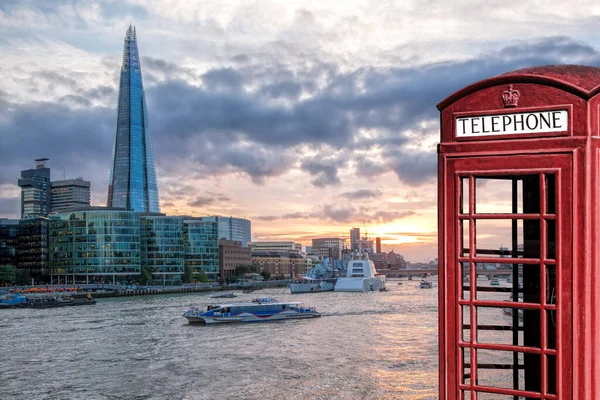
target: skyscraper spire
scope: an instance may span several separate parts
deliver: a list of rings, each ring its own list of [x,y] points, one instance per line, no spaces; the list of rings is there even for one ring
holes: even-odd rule
[[[135,28],[130,25],[126,32],[124,42],[123,60],[120,79],[116,131],[113,152],[113,158],[108,193],[108,206],[147,212],[160,212],[158,197],[158,191],[151,140],[147,107],[143,86]]]

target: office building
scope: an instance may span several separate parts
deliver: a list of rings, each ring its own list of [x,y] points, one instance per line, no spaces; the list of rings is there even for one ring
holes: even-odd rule
[[[350,250],[355,251],[359,249],[360,233],[360,228],[352,228],[350,231]]]
[[[141,212],[160,212],[158,190],[150,132],[148,122],[148,113],[145,95],[143,87],[140,60],[135,29],[130,26],[126,32],[119,88],[116,134],[114,145],[107,204],[109,208],[116,207]]]
[[[378,237],[376,239],[376,253],[381,253],[381,239],[382,238]]]
[[[45,217],[51,212],[51,196],[50,191],[51,187],[50,180],[50,169],[45,166],[47,158],[36,159],[36,168],[21,171],[21,177],[18,181],[18,185],[21,189],[21,219]]]
[[[53,213],[59,213],[73,209],[77,209],[89,207],[91,198],[90,193],[90,182],[84,180],[80,177],[76,179],[61,180],[51,182],[51,208]]]
[[[261,242],[252,242],[247,245],[253,250],[251,251],[288,251],[286,252],[301,254],[302,252],[302,245],[291,241],[263,241]]]
[[[47,217],[40,217],[36,218],[29,218],[20,220],[19,227],[17,250],[17,268],[26,272],[26,274],[38,281],[46,281],[50,273],[49,266],[49,221]]]
[[[140,273],[141,258],[140,245],[140,213],[116,208],[93,207],[64,213],[50,215],[49,240],[50,259],[49,264],[50,272],[53,283],[93,282],[122,283],[132,283]]]
[[[312,253],[318,255],[321,259],[325,257],[332,257],[335,259],[340,259],[344,248],[344,239],[336,238],[319,238],[315,239],[312,239]]]
[[[183,218],[175,216],[167,216],[163,214],[155,214],[145,213],[140,215],[140,235],[141,267],[147,268],[152,274],[152,283],[166,285],[180,284],[184,270]]]
[[[195,274],[201,271],[205,273],[209,280],[217,280],[219,272],[219,255],[218,232],[217,222],[213,221],[205,221],[201,218],[183,217],[183,224],[184,254],[184,267],[191,267]]]
[[[0,218],[0,265],[8,265],[17,266],[17,252],[19,232],[19,219],[12,219]]]
[[[241,241],[244,248],[251,242],[251,221],[243,218],[228,217],[220,216],[208,216],[206,217],[201,217],[201,220],[206,221],[216,222],[218,227],[218,238],[223,239],[237,241]]]
[[[239,266],[247,266],[252,264],[251,251],[250,247],[243,247],[241,241],[234,241],[223,239],[219,239],[219,272],[221,280],[235,275],[235,269]]]
[[[305,275],[308,270],[312,268],[312,259],[303,257],[301,254],[294,252],[290,253],[286,251],[252,251],[252,264],[260,266],[261,272],[265,271],[270,273],[272,278],[290,278]]]

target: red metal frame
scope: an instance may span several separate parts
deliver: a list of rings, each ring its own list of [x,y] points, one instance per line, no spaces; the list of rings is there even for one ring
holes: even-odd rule
[[[571,331],[571,319],[563,317],[560,307],[561,297],[571,297],[570,286],[562,287],[562,280],[570,282],[570,269],[560,268],[564,260],[569,260],[571,256],[571,237],[558,235],[556,239],[557,247],[556,260],[546,259],[546,243],[543,239],[540,244],[540,259],[502,258],[503,263],[512,264],[539,265],[541,272],[540,294],[541,304],[512,302],[485,301],[477,300],[475,263],[497,263],[499,258],[475,256],[476,220],[522,219],[539,220],[541,224],[541,238],[546,237],[546,220],[553,220],[557,222],[557,232],[568,232],[560,225],[563,220],[572,220],[569,193],[562,191],[563,183],[572,180],[572,156],[568,154],[547,155],[542,161],[536,156],[515,156],[510,162],[517,166],[534,162],[539,165],[537,169],[505,168],[507,160],[497,157],[462,158],[449,160],[446,175],[446,181],[454,180],[454,188],[460,188],[460,179],[469,178],[469,209],[467,213],[460,213],[460,190],[456,189],[451,203],[447,203],[447,221],[455,221],[453,241],[447,239],[446,243],[453,243],[453,255],[449,253],[448,258],[456,260],[456,265],[466,262],[470,264],[470,295],[468,300],[459,298],[462,287],[461,274],[456,273],[454,279],[454,290],[448,288],[457,295],[446,304],[446,309],[455,309],[455,333],[460,354],[460,348],[469,348],[471,357],[470,385],[461,384],[462,360],[460,356],[456,355],[457,380],[458,390],[470,390],[472,400],[477,398],[476,391],[544,399],[556,399],[558,395],[546,393],[546,360],[548,355],[557,357],[557,393],[570,392],[571,387],[563,387],[561,378],[564,374],[561,365],[562,358],[567,358],[565,365],[570,365],[570,355],[546,348],[544,327],[547,323],[546,318],[546,311],[557,311],[557,324],[562,327],[557,335],[557,349],[563,347],[563,342],[569,343],[570,337],[563,338],[562,333]],[[477,380],[476,349],[518,352],[542,355],[542,388],[540,392],[532,392],[474,385]],[[487,177],[534,175],[540,175],[540,214],[476,214],[475,177]],[[537,310],[541,310],[541,348],[533,347],[478,343],[476,339],[478,332],[476,308],[481,306],[502,308],[509,307]],[[554,265],[561,274],[557,274],[558,297],[556,305],[546,304],[545,265]],[[545,175],[553,175],[557,177],[556,197],[556,214],[548,214],[546,210]],[[461,341],[462,322],[461,305],[470,306],[470,342]],[[462,236],[460,221],[469,221],[469,257],[460,257]],[[561,324],[563,320],[568,326],[564,329]],[[564,314],[571,315],[570,310],[565,310]]]
[[[596,290],[600,272],[600,135],[600,68],[573,66],[549,66],[516,71],[473,84],[457,92],[438,105],[441,112],[441,143],[438,149],[439,255],[440,399],[477,398],[479,393],[542,399],[600,399],[600,333],[600,293]],[[538,296],[535,301],[514,299],[506,302],[484,297],[492,288],[481,288],[477,283],[477,263],[497,263],[502,252],[477,249],[477,224],[479,220],[491,221],[512,220],[513,243],[518,220],[521,227],[534,225],[539,242],[535,256],[512,247],[512,253],[502,259],[502,263],[513,264],[513,274],[529,274],[526,278],[539,283]],[[538,111],[546,109],[568,109],[570,126],[566,132],[523,135],[519,134],[455,138],[455,117]],[[518,177],[537,175],[539,180],[535,185],[528,181],[528,190],[538,190],[536,212],[516,211],[504,213],[476,213],[477,197],[475,179],[504,177],[513,179],[513,193]],[[501,307],[513,308],[513,323],[507,327],[478,324],[478,310],[493,310]],[[512,368],[516,388],[488,386],[479,383],[482,371]],[[513,364],[478,364],[478,351],[493,355],[500,351],[513,353]],[[479,333],[489,330],[513,331],[511,343],[487,343]],[[517,107],[503,108],[501,94],[509,83],[522,94]],[[532,391],[521,386],[516,371],[526,374],[539,367],[539,373],[527,386],[540,388]],[[464,179],[469,198],[469,210],[461,210],[461,186]],[[524,315],[540,315],[519,324],[515,309],[524,309]],[[549,258],[548,232],[555,234],[553,258]],[[463,292],[463,270],[468,267],[470,276],[468,290]],[[550,212],[546,196],[548,190],[556,194],[553,200],[554,213]],[[463,223],[468,232],[468,253],[463,244]],[[469,376],[463,380],[463,367],[471,368]],[[520,366],[519,353],[522,357],[527,366]],[[547,288],[554,288],[555,301]],[[550,187],[545,177],[554,177]],[[539,322],[537,333],[530,330]],[[463,361],[463,351],[471,357]]]

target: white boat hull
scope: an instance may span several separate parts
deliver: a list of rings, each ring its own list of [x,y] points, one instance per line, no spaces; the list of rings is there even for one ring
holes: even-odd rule
[[[286,310],[275,314],[262,316],[258,316],[252,313],[242,313],[235,315],[199,316],[199,314],[195,315],[191,313],[184,314],[190,323],[195,323],[214,324],[221,323],[244,322],[262,322],[295,319],[307,319],[321,316],[321,314],[315,311],[308,312],[308,311],[301,312],[290,310]]]
[[[360,292],[377,291],[385,287],[386,280],[386,276],[377,276],[370,278],[338,278],[334,290],[336,292]]]

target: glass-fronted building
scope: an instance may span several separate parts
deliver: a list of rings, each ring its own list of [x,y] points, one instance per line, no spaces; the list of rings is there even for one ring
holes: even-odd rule
[[[141,258],[140,243],[140,213],[119,209],[98,207],[83,210],[50,215],[49,243],[50,253],[50,272],[54,282],[59,282],[63,279],[67,282],[90,282],[125,283],[133,281],[140,273]]]
[[[206,221],[201,218],[187,218],[183,220],[184,240],[184,263],[185,267],[192,267],[195,274],[201,270],[206,274],[209,279],[216,280],[219,278],[219,256],[218,233],[217,223],[213,221]]]
[[[0,265],[8,265],[17,266],[17,257],[16,255],[18,243],[19,225],[19,219],[12,219],[0,218]]]
[[[140,218],[141,266],[149,269],[153,277],[152,283],[157,284],[169,285],[181,283],[182,276],[184,272],[183,217],[168,216],[160,214],[142,214]]]
[[[19,223],[19,235],[17,247],[17,268],[24,270],[33,278],[37,281],[42,280],[46,280],[49,274],[49,220],[45,217],[22,219]]]
[[[108,194],[108,207],[117,207],[142,212],[160,212],[158,196],[158,189],[154,161],[146,100],[142,80],[142,75],[135,28],[130,26],[125,35],[123,58],[120,78],[117,114],[117,122]]]
[[[251,221],[243,218],[228,217],[220,216],[209,216],[205,217],[201,217],[202,220],[216,222],[218,226],[218,238],[242,242],[242,246],[245,247],[251,242]]]

